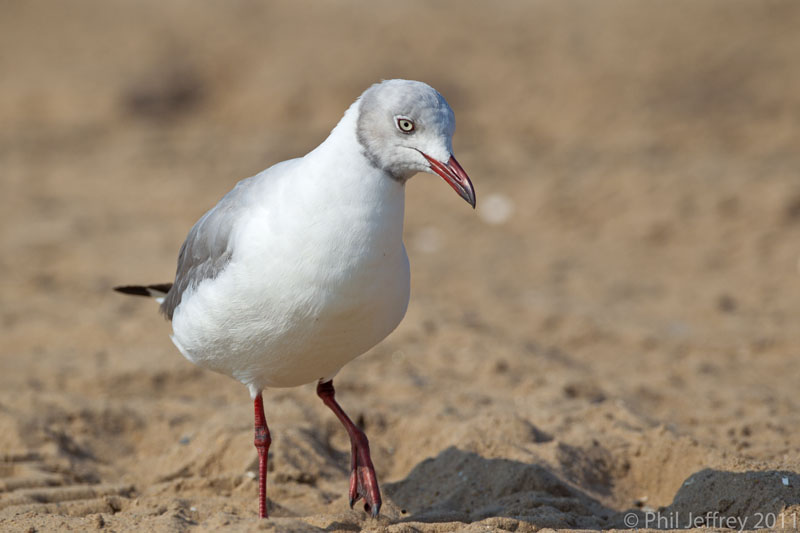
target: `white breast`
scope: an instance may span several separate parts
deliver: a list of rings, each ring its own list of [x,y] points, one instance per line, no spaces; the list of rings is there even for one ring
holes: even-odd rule
[[[343,161],[337,164],[334,157],[315,158],[315,152],[288,167],[281,176],[266,176],[260,192],[267,200],[250,209],[235,228],[232,261],[217,278],[201,282],[194,290],[188,290],[173,317],[173,341],[187,358],[200,365],[228,375],[257,388],[294,386],[333,376],[344,364],[365,352],[386,337],[403,319],[409,299],[409,263],[402,241],[404,187],[361,161]],[[320,169],[317,160],[327,160],[326,169]]]

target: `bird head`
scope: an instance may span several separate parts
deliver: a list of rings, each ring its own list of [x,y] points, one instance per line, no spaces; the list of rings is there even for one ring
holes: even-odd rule
[[[469,177],[453,155],[452,138],[455,128],[455,118],[452,110],[441,94],[425,83],[406,80],[387,80],[372,86],[360,96],[357,126],[357,137],[365,155],[373,165],[383,170],[394,179],[404,182],[419,171],[439,175],[465,200],[474,208],[476,203],[475,192]]]

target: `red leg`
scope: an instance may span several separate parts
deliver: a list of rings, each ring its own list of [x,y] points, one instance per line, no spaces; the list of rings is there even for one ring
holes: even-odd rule
[[[366,512],[371,513],[373,517],[377,517],[381,506],[381,497],[376,476],[370,455],[368,440],[364,432],[353,423],[335,400],[335,392],[332,381],[318,383],[317,393],[324,403],[330,408],[343,424],[351,440],[351,471],[349,495],[351,508],[358,499],[364,498],[364,508]]]
[[[266,502],[266,490],[268,450],[271,443],[271,437],[267,425],[264,412],[262,396],[260,391],[254,399],[255,425],[255,436],[254,443],[258,452],[259,460],[259,518],[268,518]]]

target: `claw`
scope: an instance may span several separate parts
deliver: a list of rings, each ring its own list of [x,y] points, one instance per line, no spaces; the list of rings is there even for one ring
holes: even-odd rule
[[[349,500],[350,508],[352,509],[354,505],[362,496],[362,492],[360,489],[360,485],[357,474],[356,456],[357,452],[354,448],[352,451],[352,462],[349,493]]]
[[[364,498],[364,510],[373,517],[377,517],[382,503],[376,475],[371,461],[368,444],[365,437],[356,445],[355,458],[356,456],[356,465],[351,474],[351,502],[354,503]]]

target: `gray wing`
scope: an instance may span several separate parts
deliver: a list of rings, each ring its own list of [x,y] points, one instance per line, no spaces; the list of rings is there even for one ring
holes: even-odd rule
[[[189,287],[195,287],[203,280],[216,278],[224,269],[230,261],[232,254],[230,239],[232,231],[247,203],[248,193],[254,184],[254,178],[248,178],[240,182],[195,224],[190,231],[180,250],[175,280],[160,308],[162,313],[171,320],[175,310],[181,302],[183,294]]]

